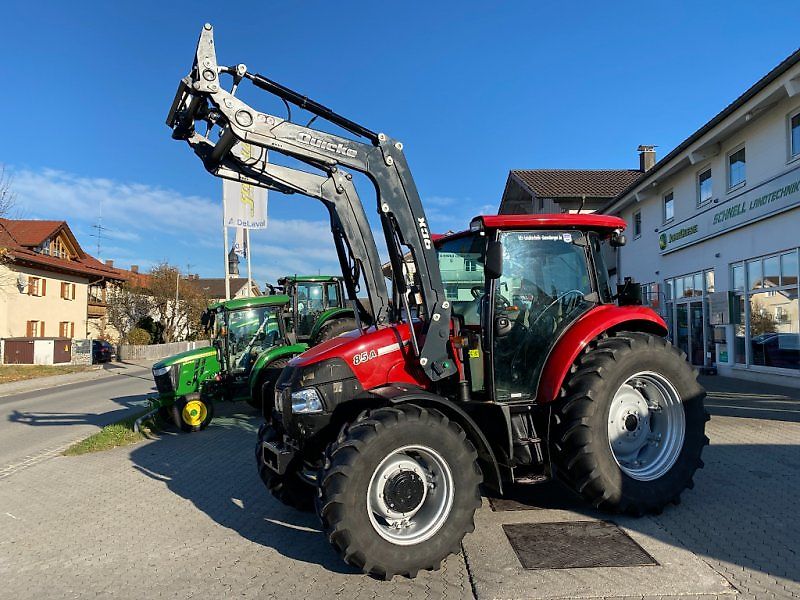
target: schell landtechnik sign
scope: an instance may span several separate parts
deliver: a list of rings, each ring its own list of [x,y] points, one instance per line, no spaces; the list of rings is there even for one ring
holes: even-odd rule
[[[662,254],[696,243],[719,234],[792,208],[800,203],[800,170],[796,169],[760,185],[735,197],[707,208],[703,213],[674,225],[662,231],[659,236],[659,247]]]

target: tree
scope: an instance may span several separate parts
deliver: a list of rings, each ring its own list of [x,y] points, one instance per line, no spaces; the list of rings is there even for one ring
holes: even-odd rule
[[[9,214],[15,203],[15,195],[11,183],[11,178],[7,173],[4,165],[0,165],[0,217],[5,217]]]
[[[163,263],[150,270],[148,288],[153,304],[153,318],[163,326],[163,338],[165,342],[179,341],[190,337],[200,330],[200,316],[208,305],[208,299],[194,280],[188,279],[181,279],[179,268]]]
[[[122,341],[127,341],[130,333],[140,322],[149,316],[154,309],[153,300],[148,290],[127,282],[119,286],[109,289],[108,299],[108,321],[119,333]]]

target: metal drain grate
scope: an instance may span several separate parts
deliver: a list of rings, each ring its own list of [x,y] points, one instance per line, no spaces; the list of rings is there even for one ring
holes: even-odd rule
[[[503,525],[503,529],[520,561],[524,569],[557,569],[576,568],[650,566],[659,564],[621,529],[613,523],[600,521],[579,521],[575,522],[517,524]]]

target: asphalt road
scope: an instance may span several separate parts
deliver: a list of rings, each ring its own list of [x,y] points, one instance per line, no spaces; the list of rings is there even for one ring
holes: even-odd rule
[[[61,450],[68,445],[93,433],[103,426],[117,421],[144,408],[146,404],[146,396],[154,387],[149,365],[116,364],[106,365],[107,374],[102,377],[40,390],[23,392],[0,397],[0,477],[10,469],[35,462]]]

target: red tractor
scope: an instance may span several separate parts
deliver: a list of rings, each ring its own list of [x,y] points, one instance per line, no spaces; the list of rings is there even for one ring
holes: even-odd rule
[[[275,384],[274,397],[264,398],[265,423],[260,427],[255,454],[260,476],[276,497],[297,507],[315,506],[329,541],[347,562],[377,577],[414,576],[421,569],[436,569],[448,554],[458,552],[463,536],[474,529],[474,513],[481,502],[481,485],[500,495],[516,484],[529,484],[559,477],[599,509],[636,514],[658,512],[690,486],[706,443],[704,393],[685,357],[665,340],[666,323],[650,309],[624,303],[611,292],[602,247],[624,244],[622,219],[597,215],[479,216],[466,231],[433,240],[400,143],[368,129],[242,66],[220,67],[216,62],[210,24],[201,33],[193,70],[182,82],[167,120],[176,138],[187,140],[212,174],[275,188],[268,163],[250,164],[236,155],[240,141],[291,156],[331,175],[346,167],[366,174],[376,187],[378,211],[394,274],[391,299],[368,283],[375,280],[370,265],[351,269],[350,276],[366,280],[372,323],[321,344],[292,360]],[[244,78],[289,103],[293,103],[367,141],[357,141],[257,111],[233,96],[237,85]],[[217,143],[195,131],[196,120],[222,131]],[[221,74],[231,74],[234,85],[229,93],[218,83]]]

